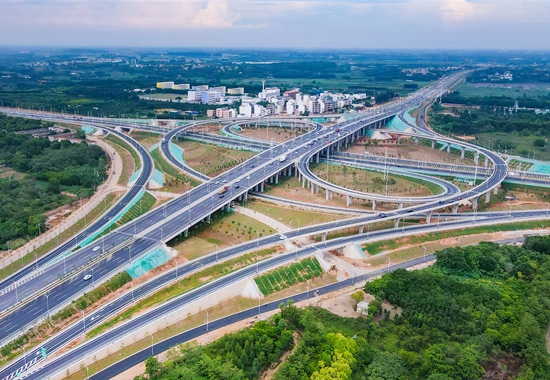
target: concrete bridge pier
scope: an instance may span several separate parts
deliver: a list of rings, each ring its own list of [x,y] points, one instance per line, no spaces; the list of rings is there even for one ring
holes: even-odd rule
[[[376,202],[374,199],[372,202],[372,209],[373,211],[376,210]]]
[[[479,152],[477,151],[475,151],[474,156],[474,161],[476,164],[476,166],[479,162]]]
[[[326,191],[326,200],[329,200],[330,198],[330,192],[327,188],[325,191]]]
[[[246,201],[247,201],[248,192],[245,192],[243,196],[243,200]]]
[[[316,161],[316,163],[319,163],[319,156],[320,156],[319,152],[318,152],[315,157]]]
[[[274,179],[274,176],[270,176],[269,179],[269,183],[272,184]]]
[[[327,233],[325,232],[323,233],[322,234],[322,241],[326,241],[327,239]]]
[[[485,202],[488,203],[490,202],[491,194],[491,193],[489,190],[486,194],[485,192]]]
[[[310,182],[311,194],[314,194],[315,190],[315,186],[314,184]]]
[[[401,218],[397,218],[396,220],[395,218],[394,224],[394,228],[396,228],[396,230],[399,226],[399,225]]]
[[[464,159],[465,157],[465,147],[462,146],[461,149],[461,159]]]
[[[456,205],[453,205],[452,209],[452,213],[455,214],[458,212],[458,204],[454,204]]]
[[[487,168],[488,166],[489,161],[487,156],[484,156],[484,167]]]
[[[401,143],[402,136],[400,134],[398,137],[398,141],[397,139],[398,143]]]
[[[449,142],[447,145],[447,153],[450,154],[451,150],[451,146]]]
[[[477,210],[478,206],[478,202],[479,198],[477,197],[472,199],[472,208],[473,210]]]
[[[264,190],[264,183],[263,180],[260,186],[260,192],[262,192],[263,194]]]
[[[426,222],[427,224],[431,224],[431,220],[433,213],[433,211],[429,211],[426,215]]]
[[[278,172],[275,176],[275,184],[278,184],[279,174]]]
[[[187,228],[184,232],[184,237],[187,237],[188,235],[188,230]]]
[[[497,187],[494,187],[493,192],[494,195],[497,195],[498,193],[499,186],[495,186]]]
[[[305,176],[302,176],[302,188],[305,188],[306,184],[306,180]]]
[[[431,149],[434,150],[435,148],[435,140],[432,140],[431,143]]]
[[[363,234],[364,232],[364,225],[360,225],[362,226],[359,226],[359,234]]]
[[[353,198],[351,196],[347,195],[346,205],[349,206],[352,204]]]
[[[402,209],[404,205],[404,203],[398,203],[398,209]]]
[[[418,137],[414,136],[416,137],[414,137],[415,145],[418,145],[419,139],[418,141]]]

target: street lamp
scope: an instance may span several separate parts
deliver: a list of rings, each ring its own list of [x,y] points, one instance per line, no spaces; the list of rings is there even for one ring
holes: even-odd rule
[[[47,293],[43,294],[45,295],[47,302],[47,316],[48,320],[50,318],[49,303],[49,294]]]
[[[207,310],[204,310],[206,314],[206,331],[208,335],[209,329],[209,314]]]
[[[86,329],[85,318],[85,314],[83,310],[81,309],[77,309],[82,313],[83,317],[83,320],[84,334],[86,334]]]
[[[26,351],[24,346],[22,345],[18,345],[23,349],[24,355],[24,359],[25,369],[27,365],[26,356]]]

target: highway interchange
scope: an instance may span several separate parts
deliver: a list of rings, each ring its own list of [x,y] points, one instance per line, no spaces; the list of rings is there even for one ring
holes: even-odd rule
[[[95,281],[102,281],[123,268],[128,262],[186,230],[232,200],[245,194],[248,190],[284,169],[296,160],[301,168],[305,168],[315,155],[338,138],[333,132],[328,144],[321,138],[327,131],[314,130],[286,143],[280,144],[170,202],[104,236],[101,243],[112,251],[93,265]],[[353,226],[361,226],[384,220],[393,220],[420,214],[428,214],[443,207],[455,204],[461,200],[475,198],[498,186],[506,176],[506,165],[497,154],[472,145],[470,149],[478,150],[493,161],[493,173],[486,181],[462,194],[452,192],[422,205],[415,205],[412,211],[406,208],[387,212],[385,216],[370,215],[294,230],[286,234],[289,239],[320,234]],[[82,293],[83,289],[76,287],[77,283],[82,284],[82,272],[74,276],[69,276],[51,289],[47,299],[38,296],[31,303],[41,314],[27,317],[21,308],[15,308],[0,322],[0,333],[13,334],[20,326],[24,326],[55,308],[59,308]],[[433,86],[417,93],[416,97],[397,105],[393,104],[375,114],[344,122],[332,127],[331,132],[339,126],[342,139],[366,126],[417,105],[423,100],[434,96],[440,87]],[[87,316],[46,343],[50,352],[59,349],[83,332],[84,322],[88,328],[100,323],[132,301],[127,293],[95,313]],[[329,249],[365,239],[381,238],[396,234],[395,230],[374,232],[327,241],[261,262],[261,271],[297,257],[309,255],[317,249]],[[456,228],[474,223],[485,223],[492,224],[506,220],[515,220],[546,217],[548,213],[534,212],[485,215],[478,214],[471,220],[459,220],[431,225],[418,225],[401,229],[401,233],[415,233],[435,228]],[[179,267],[180,276],[217,261],[271,244],[280,243],[279,235],[272,235],[232,249],[221,251]],[[64,356],[65,360],[74,360],[138,326],[124,324],[95,339]],[[257,268],[246,268],[175,300],[184,303],[207,294],[217,286],[222,287],[241,276],[251,276]],[[170,302],[130,322],[145,324],[183,304]],[[71,267],[81,267],[94,256],[89,246],[74,253],[66,258]],[[36,358],[29,353],[27,358],[21,358],[0,370],[0,378],[8,378]],[[136,288],[131,297],[138,297],[174,279],[174,273],[170,272],[155,279],[149,287]],[[62,269],[59,262],[44,269],[44,273],[29,281],[39,290],[43,287],[44,274],[57,276]],[[186,127],[168,133],[161,143],[162,152],[174,165],[176,160],[170,159],[169,141]],[[40,378],[51,375],[55,361],[27,378]],[[224,198],[220,198],[217,193],[226,183],[230,187]],[[441,141],[441,137],[424,128],[423,133]],[[442,81],[447,87],[455,83],[456,77]],[[100,123],[86,122],[87,125],[100,127]],[[290,158],[283,161],[279,159],[283,155]],[[440,203],[444,198],[445,206]]]

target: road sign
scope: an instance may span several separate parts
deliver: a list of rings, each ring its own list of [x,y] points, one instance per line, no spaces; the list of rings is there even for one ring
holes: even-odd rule
[[[40,352],[42,356],[42,358],[46,358],[47,356],[47,352],[45,347],[41,347],[40,350]]]

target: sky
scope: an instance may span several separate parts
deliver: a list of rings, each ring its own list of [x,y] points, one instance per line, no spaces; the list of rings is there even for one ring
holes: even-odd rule
[[[347,0],[306,0],[302,1],[280,0],[0,0],[0,46],[135,47],[160,47],[324,49],[464,49],[550,50],[550,0]]]

